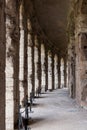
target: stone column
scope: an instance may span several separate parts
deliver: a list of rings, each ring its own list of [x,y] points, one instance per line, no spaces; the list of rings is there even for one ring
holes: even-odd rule
[[[6,93],[5,86],[5,53],[6,49],[5,38],[5,14],[4,16],[5,8],[5,2],[6,1],[2,0],[0,2],[0,129],[2,130],[6,130],[5,119],[5,91]]]
[[[37,96],[39,87],[38,73],[38,55],[39,57],[38,50],[38,43],[37,36],[33,37],[35,38],[34,41],[35,42],[34,47],[34,56],[35,70],[35,96]]]
[[[21,3],[20,10],[20,43],[19,47],[20,45],[19,50],[19,81],[20,95],[20,103],[22,106],[22,101],[24,97],[24,84],[23,86],[24,78],[24,32],[23,19],[23,6]]]
[[[61,65],[61,59],[59,55],[58,56],[58,87],[60,90],[61,86],[61,73],[60,69]]]
[[[55,53],[54,60],[54,69],[55,81],[55,89],[58,89],[58,58],[56,54]]]
[[[6,3],[6,88],[7,90],[6,95],[7,100],[8,104],[7,102],[6,113],[7,114],[6,117],[7,117],[6,122],[7,126],[6,127],[7,130],[9,129],[10,130],[14,129],[13,123],[17,123],[18,115],[19,98],[19,14],[18,16],[19,12],[19,8],[17,8],[19,3],[17,1],[13,0],[7,0]],[[8,95],[8,94],[10,94],[9,98]],[[13,107],[14,105],[14,109]],[[10,109],[10,113],[9,111]],[[11,7],[13,8],[10,8]]]
[[[24,26],[24,84],[23,82],[24,88],[24,95],[25,99],[27,94],[28,97],[28,62],[27,64],[28,58],[27,52],[28,48],[27,49],[28,45],[28,31],[27,24],[27,20],[25,12],[24,13],[24,20],[23,18]]]
[[[67,83],[67,60],[68,59],[64,58],[64,86],[66,89],[67,85],[66,87]]]
[[[54,82],[55,78],[54,71],[54,52],[52,50],[52,90],[54,90],[55,86]]]
[[[75,54],[75,46],[76,44],[75,44],[75,41],[73,37],[72,38],[70,38],[70,44],[68,48],[68,87],[69,87],[70,95],[72,98],[75,98],[75,95],[76,95],[76,72],[75,71],[76,71],[76,67],[75,67],[75,60],[76,60],[76,56],[75,55],[77,55]],[[74,44],[75,44],[75,45]]]
[[[32,55],[32,77],[31,75],[32,81],[32,91],[34,97],[35,94],[35,70],[34,57],[35,59],[34,55],[35,57],[34,52],[34,34],[31,35],[32,43],[32,51],[31,49]]]
[[[76,99],[81,106],[86,106],[87,108],[87,10],[86,10],[87,8],[86,1],[83,1],[82,6],[80,12],[81,10],[81,13],[77,15],[76,20],[76,24],[75,28],[76,26],[75,35],[75,41],[76,57],[76,68],[75,66],[76,72]]]
[[[32,46],[33,48],[32,44],[33,46],[31,37],[32,33],[31,35],[32,30],[31,23],[29,19],[27,20],[28,32],[28,49],[27,54],[28,52],[28,95],[30,98],[30,94],[32,91]]]
[[[45,84],[46,86],[45,77],[45,48],[44,44],[41,44],[41,63],[42,75],[42,83],[41,87],[44,92],[45,90]]]
[[[51,90],[52,90],[52,54],[50,50],[48,53],[48,89]]]
[[[87,106],[87,33],[85,32],[81,32],[77,35],[76,40],[79,40],[77,41],[76,52],[77,53],[76,60],[76,98],[79,103],[83,106]]]
[[[71,68],[71,59],[72,53],[71,48],[72,44],[73,43],[69,44],[68,49],[68,86],[70,95],[72,98],[71,94],[72,96],[72,91],[71,93],[72,89],[72,81]]]
[[[45,79],[46,82],[45,91],[49,90],[48,89],[48,52],[46,44],[45,46],[45,76],[46,74]]]
[[[61,61],[60,67],[61,79],[61,84],[60,88],[63,88],[64,86],[64,61],[62,56]]]
[[[41,47],[40,38],[38,38],[38,75],[39,85],[39,89],[41,93],[41,79],[42,75],[41,70]]]

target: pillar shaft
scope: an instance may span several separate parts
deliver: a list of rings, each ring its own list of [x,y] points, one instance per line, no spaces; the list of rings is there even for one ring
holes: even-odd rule
[[[66,89],[67,85],[66,87],[67,81],[67,62],[65,57],[64,62],[64,86]]]
[[[52,54],[50,50],[48,53],[48,89],[51,90],[52,90]]]
[[[36,96],[37,96],[39,88],[39,84],[38,73],[38,60],[39,56],[38,49],[38,43],[37,36],[35,36],[34,39],[35,44],[34,45],[34,56],[35,70],[35,92]]]
[[[60,71],[61,64],[61,60],[59,55],[58,58],[58,88],[62,87],[61,86],[61,69]]]
[[[46,44],[45,46],[45,74],[46,72],[45,80],[46,82],[45,91],[49,90],[48,89],[48,54]]]
[[[60,88],[64,88],[64,60],[65,59],[61,58],[60,70],[61,78],[61,83]]]
[[[39,89],[41,93],[41,75],[42,77],[41,70],[41,44],[39,40],[41,39],[38,39],[39,44],[38,47],[38,75],[39,85]]]
[[[45,87],[46,83],[45,78],[46,73],[45,72],[45,48],[44,44],[41,44],[41,65],[42,75],[41,79],[42,77],[42,83],[41,81],[42,85],[41,86],[43,91],[45,91]]]
[[[28,55],[28,95],[30,98],[30,94],[32,91],[32,44],[31,33],[30,33],[32,29],[31,26],[30,20],[28,18],[27,22],[28,30],[28,53],[27,51]]]
[[[68,85],[70,92],[70,96],[73,98],[75,98],[76,92],[76,78],[77,80],[76,75],[76,65],[75,67],[76,62],[75,49],[75,45],[74,47],[75,42],[74,38],[71,38],[70,41],[71,44],[68,46]],[[78,64],[77,71],[78,69],[80,64]],[[77,82],[79,85],[78,79]],[[80,75],[78,78],[79,80]],[[78,54],[78,56],[79,56],[79,55]],[[77,84],[77,86],[78,86],[78,85]]]
[[[18,16],[19,12],[19,9],[15,7],[18,7],[18,2],[13,0],[9,1],[7,0],[6,3],[6,53],[7,51],[6,56],[6,87],[9,89],[7,90],[8,92],[11,87],[11,91],[12,90],[9,98],[11,98],[10,101],[12,104],[13,101],[14,106],[14,110],[13,108],[12,113],[10,110],[11,115],[10,114],[7,116],[13,116],[15,117],[10,117],[8,122],[9,123],[7,124],[12,123],[12,126],[11,125],[11,124],[10,124],[10,128],[6,128],[9,129],[14,129],[13,123],[14,122],[15,123],[16,123],[18,118],[18,114],[19,98],[19,14]],[[13,96],[14,103],[13,100],[12,102],[12,98]],[[10,7],[14,7],[15,8],[10,8]],[[12,95],[12,97],[11,97],[11,93]],[[11,114],[14,113],[13,115]],[[12,92],[13,90],[13,94]],[[11,109],[12,107],[11,105]],[[8,113],[10,112],[6,112]],[[13,119],[13,122],[12,121]]]
[[[32,91],[34,97],[35,94],[35,70],[34,57],[34,36],[33,33],[31,37],[32,39]]]
[[[52,51],[52,90],[54,90],[55,86],[54,82],[55,78],[54,71],[54,53]]]
[[[24,83],[23,85],[24,77],[24,31],[23,18],[23,12],[24,14],[23,9],[23,2],[20,7],[20,39],[19,52],[19,81],[20,95],[20,103],[22,106],[22,102],[24,97]]]
[[[28,96],[28,57],[27,53],[28,47],[27,49],[28,45],[28,38],[27,25],[27,19],[25,15],[24,16],[24,84],[23,82],[24,88],[24,96],[25,98],[27,94]],[[24,14],[25,14],[25,13],[24,12]]]
[[[5,4],[4,0],[1,0],[0,3],[0,128],[1,130],[5,130],[5,52],[6,48],[5,41],[5,20],[4,17],[5,19],[4,13],[5,11],[4,2]]]
[[[55,55],[54,60],[54,69],[55,81],[55,89],[58,89],[58,59],[57,55]]]

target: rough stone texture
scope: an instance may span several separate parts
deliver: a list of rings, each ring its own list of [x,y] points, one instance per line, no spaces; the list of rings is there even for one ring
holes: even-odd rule
[[[38,72],[38,59],[39,55],[38,50],[38,43],[37,36],[33,37],[35,38],[34,41],[35,42],[34,47],[34,57],[35,71],[35,82],[34,80],[35,84],[35,96],[37,96],[38,95],[39,85]]]
[[[84,39],[84,35],[86,34],[82,33],[78,36],[78,47],[77,45],[78,53],[78,57],[76,58],[78,58],[76,63],[79,68],[76,72],[78,77],[77,78],[79,78],[77,82],[77,80],[76,78],[77,83],[76,81],[77,85],[76,83],[76,88],[78,83],[78,88],[76,90],[77,94],[76,95],[77,99],[80,103],[81,104],[85,104],[83,103],[84,102],[87,103],[86,101],[86,97],[84,100],[83,102],[83,99],[83,98],[86,94],[86,91],[85,86],[87,85],[86,76],[86,72],[87,64],[86,66],[87,62],[85,56],[85,48],[84,48],[80,45],[84,44],[83,39]],[[85,92],[84,90],[85,88]],[[79,84],[78,82],[79,81]],[[82,103],[81,101],[82,100]]]
[[[66,89],[67,85],[67,60],[68,59],[64,58],[64,86]]]
[[[46,92],[48,89],[48,52],[46,44],[45,46],[45,68],[46,78],[45,76],[46,80],[45,78],[46,83],[45,90]]]
[[[64,60],[62,56],[61,58],[61,62],[60,67],[61,79],[61,83],[60,88],[64,88]]]
[[[82,97],[81,100],[85,102],[87,102],[87,84],[85,87],[84,85],[81,95],[82,93]]]
[[[30,33],[32,29],[30,20],[28,18],[28,24],[27,22],[28,26],[28,95],[30,98],[30,94],[32,91],[32,44],[31,33]]]
[[[48,89],[51,90],[52,90],[52,52],[50,51],[48,51]]]
[[[45,90],[46,82],[45,78],[46,74],[45,71],[46,73],[45,68],[45,46],[43,42],[41,45],[41,65],[42,77],[42,83],[41,87],[44,92]]]
[[[58,56],[58,88],[62,87],[61,86],[61,71],[60,71],[61,59],[59,55]]]
[[[68,70],[68,76],[69,76],[68,80],[70,91],[71,98],[72,97],[76,97],[77,102],[81,105],[83,106],[87,106],[86,96],[87,94],[86,90],[87,80],[86,69],[87,71],[87,44],[86,46],[87,42],[87,11],[86,13],[87,7],[87,2],[85,0],[81,0],[79,1],[75,1],[74,6],[72,8],[74,14],[72,19],[74,20],[75,28],[73,28],[74,30],[73,36],[68,38],[70,39],[69,40],[70,44],[68,50],[69,54],[68,52],[69,57],[68,62],[69,60],[68,68],[69,72]]]
[[[35,58],[34,55],[34,36],[33,35],[31,36],[32,42],[32,89],[33,97],[35,94],[35,71],[34,58]]]
[[[19,51],[19,81],[20,95],[20,104],[23,105],[22,103],[24,96],[24,82],[23,84],[24,78],[24,30],[23,17],[23,12],[24,14],[23,9],[23,3],[21,3],[20,8],[20,20],[19,18],[20,22],[20,38]]]
[[[40,38],[38,38],[38,74],[39,86],[38,86],[41,93],[41,75],[42,77],[41,68],[41,47]]]
[[[14,130],[14,123],[16,123],[18,118],[19,94],[19,85],[21,86],[20,95],[21,96],[20,101],[21,101],[22,96],[24,97],[32,91],[34,96],[37,89],[38,88],[46,90],[51,90],[55,88],[54,82],[58,84],[58,88],[61,88],[63,77],[64,79],[64,85],[66,88],[66,58],[64,63],[64,77],[62,76],[63,72],[61,73],[62,68],[61,63],[61,57],[67,58],[66,57],[67,42],[68,43],[66,36],[66,25],[67,21],[66,18],[68,9],[69,1],[67,0],[63,1],[55,0],[56,1],[48,0],[34,0],[33,2],[30,0],[22,1],[23,3],[22,11],[24,11],[22,15],[22,20],[19,16],[19,4],[20,0],[6,0],[6,9],[4,9],[4,1],[1,0],[0,5],[0,29],[1,27],[0,36],[1,49],[0,54],[0,77],[1,75],[0,83],[1,89],[0,96],[1,94],[0,103],[1,106],[0,111],[0,129],[5,130],[5,81],[6,83],[6,130]],[[76,4],[71,7],[73,11],[73,17],[70,17],[72,24],[71,32],[70,33],[74,36],[69,35],[69,40],[70,44],[68,48],[68,85],[71,98],[75,98],[79,104],[83,106],[87,106],[87,4],[86,0],[75,0],[73,4]],[[58,60],[56,66],[54,63],[54,56],[56,52],[58,56]],[[5,45],[5,20],[4,11],[6,14],[6,48]],[[24,25],[20,29],[20,38],[19,37],[19,22]],[[54,76],[55,72],[54,71],[57,65],[57,75]],[[6,57],[6,70],[5,67],[5,55]],[[28,28],[28,24],[33,27]],[[19,53],[19,46],[20,44],[20,52],[23,53]],[[6,73],[6,82],[5,79],[5,71]],[[12,107],[11,111],[10,111],[9,107]],[[19,77],[22,73],[22,78]],[[28,65],[30,60],[30,66]],[[20,66],[19,63],[23,63]],[[19,73],[19,67],[21,72]],[[42,44],[42,49],[40,48]],[[6,49],[6,54],[4,53]],[[57,76],[58,80],[55,77]],[[41,25],[40,27],[39,22]],[[20,42],[19,44],[19,38]],[[26,23],[29,22],[31,23]],[[2,59],[3,56],[3,61]]]
[[[57,54],[55,54],[54,59],[54,71],[55,79],[54,83],[55,85],[55,89],[58,89],[58,58]]]
[[[87,4],[86,4],[85,0],[80,1],[77,5],[78,6],[77,10],[78,8],[77,13],[79,9],[79,13],[76,14],[76,18],[75,25],[76,26],[75,31],[75,40],[76,46],[75,44],[76,52],[76,98],[79,104],[83,106],[87,106],[86,97],[86,92],[87,78],[86,74],[87,66],[87,55],[86,48],[87,44],[86,46],[87,42],[87,13],[85,12],[87,8]],[[83,8],[84,6],[84,10]]]
[[[7,55],[6,59],[7,58],[6,62],[7,60],[6,64],[7,66],[6,75],[7,73],[6,78],[7,78],[6,83],[6,88],[8,87],[10,87],[8,88],[13,87],[13,101],[14,103],[13,114],[14,112],[13,116],[15,117],[12,117],[15,124],[16,123],[18,118],[18,114],[19,98],[19,14],[18,16],[19,12],[19,8],[18,4],[19,5],[18,1],[11,0],[13,1],[7,0],[6,3],[6,34],[7,32],[6,41],[6,50],[7,54],[6,57]],[[8,84],[12,81],[13,81],[12,87],[11,84]],[[15,127],[13,126],[12,126],[13,128],[12,129]],[[9,81],[10,78],[10,82]],[[8,72],[9,71],[11,72]],[[10,128],[11,130],[11,127]]]
[[[5,124],[5,52],[6,48],[5,39],[5,17],[4,13],[5,9],[5,4],[4,6],[5,1],[3,0],[1,0],[0,3],[0,128],[1,130],[5,130],[6,125]]]
[[[55,86],[54,81],[55,81],[54,68],[54,52],[52,50],[52,90],[54,90]]]
[[[75,39],[73,37],[70,39],[70,43],[71,43],[68,48],[68,85],[70,93],[70,96],[73,98],[75,98],[76,94],[76,60],[75,47]]]
[[[28,52],[28,34],[27,21],[26,15],[25,14],[27,13],[24,12],[24,16],[23,20],[24,24],[24,79],[23,83],[24,87],[24,96],[25,98],[27,94],[28,96],[28,57],[27,52],[28,54],[27,50]]]

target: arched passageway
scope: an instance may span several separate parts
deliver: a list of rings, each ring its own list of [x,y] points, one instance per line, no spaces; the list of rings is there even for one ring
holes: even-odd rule
[[[64,106],[60,105],[65,105],[65,109],[65,113],[56,113],[62,116],[67,115],[69,118],[69,112],[67,107],[70,108],[70,112],[75,110],[81,112],[82,115],[81,120],[84,125],[84,129],[86,128],[83,120],[87,120],[83,116],[85,114],[85,110],[83,110],[83,113],[81,109],[75,107],[71,110],[71,106],[75,105],[73,104],[74,99],[80,106],[87,108],[87,4],[86,0],[67,0],[63,1],[55,0],[56,1],[48,0],[49,1],[43,0],[25,0],[27,1],[21,0],[1,0],[0,5],[0,107],[0,130],[11,130],[18,129],[18,125],[20,105],[22,109],[26,107],[26,111],[30,109],[32,101],[36,98],[38,98],[38,104],[39,101],[43,102],[41,107],[45,107],[43,105],[46,101],[50,107],[45,108],[45,110],[48,109],[47,113],[49,114],[50,110],[54,111],[59,110],[58,102],[61,108],[62,110]],[[47,97],[39,99],[42,93]],[[80,130],[83,125],[80,124],[76,127]],[[38,112],[37,114],[32,114],[32,117],[35,118],[34,115],[37,116]],[[55,121],[61,120],[59,116]],[[66,96],[68,94],[73,100]],[[63,100],[67,104],[62,104]],[[65,128],[70,128],[70,126],[65,126]],[[50,103],[54,109],[51,109]],[[35,111],[38,110],[34,107]],[[62,126],[59,127],[63,130]],[[71,100],[72,104],[69,104]],[[41,110],[42,112],[41,114],[45,113]],[[54,116],[52,120],[55,120]],[[28,104],[26,103],[28,99]],[[77,118],[80,118],[78,115]]]

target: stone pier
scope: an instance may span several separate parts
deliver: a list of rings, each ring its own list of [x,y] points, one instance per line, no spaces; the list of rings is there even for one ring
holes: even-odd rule
[[[0,129],[2,130],[6,130],[6,126],[5,122],[6,124],[5,120],[6,116],[5,113],[6,99],[5,95],[6,93],[5,82],[6,84],[5,77],[5,57],[6,53],[5,55],[6,48],[5,33],[5,13],[4,15],[5,9],[5,2],[6,1],[2,0],[0,2]]]

